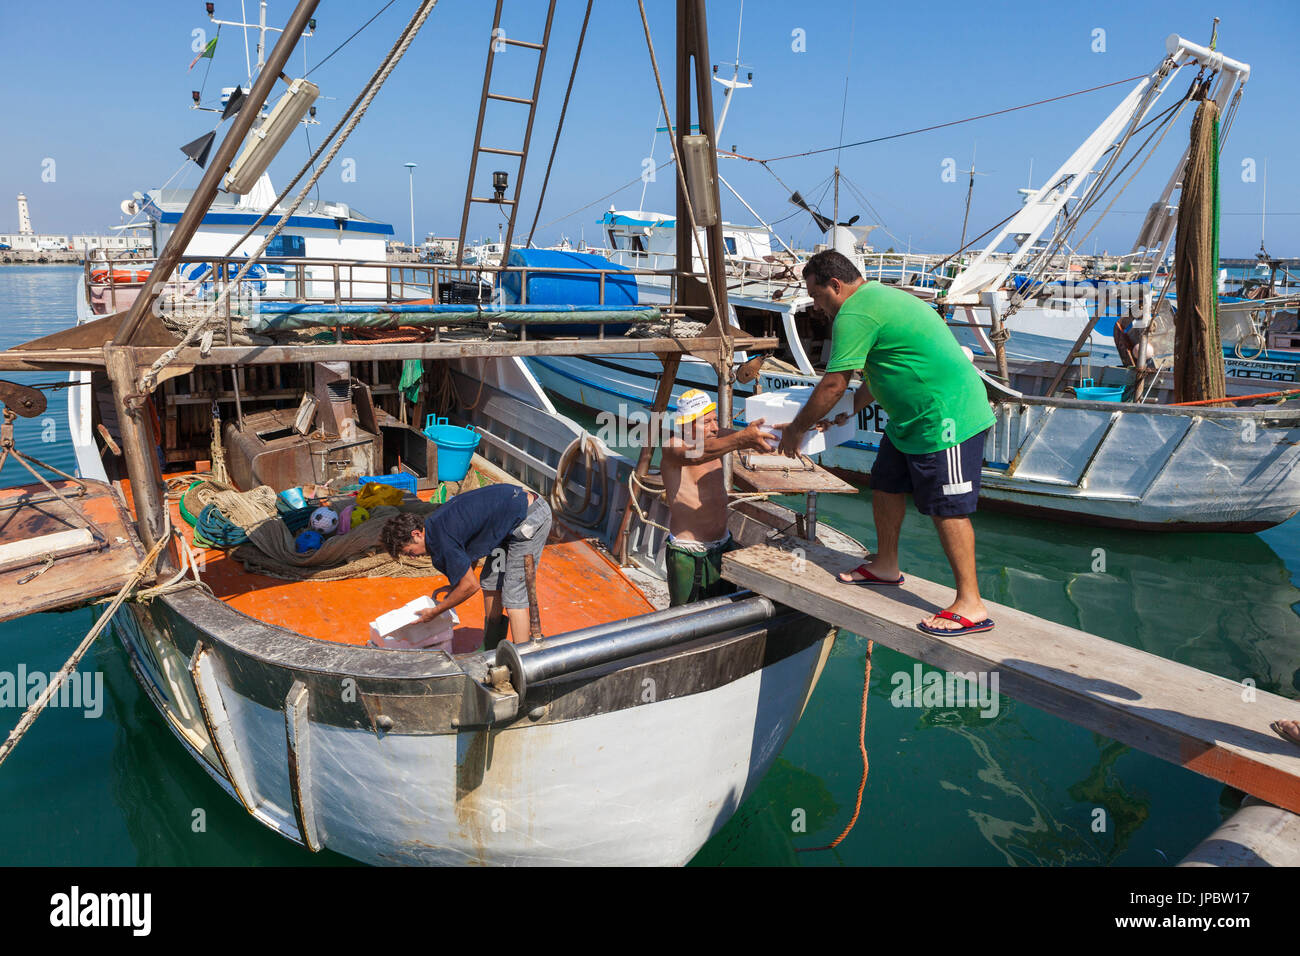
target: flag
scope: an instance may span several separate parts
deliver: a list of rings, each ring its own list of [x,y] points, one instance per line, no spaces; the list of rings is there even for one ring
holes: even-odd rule
[[[236,85],[230,95],[222,113],[222,121],[236,114],[241,107],[244,99],[246,98],[240,86]]]
[[[215,138],[215,131],[210,131],[189,143],[181,147],[182,152],[202,168],[204,167]]]
[[[206,45],[204,49],[194,58],[189,67],[190,71],[197,63],[198,59],[205,58],[213,59],[218,37],[214,37]]]

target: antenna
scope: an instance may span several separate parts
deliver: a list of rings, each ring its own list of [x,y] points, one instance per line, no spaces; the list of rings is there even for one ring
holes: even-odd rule
[[[743,65],[740,61],[741,28],[743,23],[743,0],[741,0],[737,31],[737,42],[735,59],[732,64],[733,68],[733,74],[730,80],[717,76],[718,67],[715,63],[713,70],[713,79],[724,87],[723,102],[723,107],[714,133],[715,145],[721,141],[721,135],[731,102],[733,92],[737,89],[752,87],[753,72],[749,71],[747,75],[747,81],[739,81],[739,73]]]
[[[1261,204],[1261,240],[1260,249],[1261,253],[1267,256],[1265,249],[1266,200],[1267,198],[1267,180],[1268,160],[1266,156],[1264,163],[1263,184],[1263,194]]]
[[[228,21],[217,19],[214,13],[215,4],[209,3],[205,5],[210,21],[220,26],[227,25],[241,28],[244,32],[244,38],[248,81],[251,87],[254,76],[254,72],[251,62],[248,41],[248,29],[258,29],[257,52],[257,72],[260,72],[265,63],[266,33],[271,32],[283,32],[282,28],[270,27],[266,24],[267,0],[259,0],[259,18],[257,23],[246,22],[245,0],[241,0],[241,21]],[[308,22],[308,29],[301,34],[302,37],[312,37],[316,22],[314,18]]]
[[[965,239],[973,191],[974,179],[975,175],[989,175],[985,173],[976,173],[975,164],[977,141],[973,141],[972,156],[972,166],[967,170],[961,171],[969,174],[967,195],[966,197],[961,239],[958,250],[965,248]]]

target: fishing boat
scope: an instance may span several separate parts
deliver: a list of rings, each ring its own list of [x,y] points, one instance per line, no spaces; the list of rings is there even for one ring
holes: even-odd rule
[[[1214,409],[1173,406],[1171,276],[1161,269],[1177,217],[1173,193],[1188,157],[1185,150],[1135,244],[1139,261],[1122,283],[1127,297],[1110,295],[1118,282],[1080,279],[1069,256],[1060,255],[1066,233],[1061,225],[1047,233],[1068,203],[1090,204],[1114,181],[1123,147],[1183,69],[1198,69],[1216,79],[1210,95],[1231,120],[1250,66],[1173,35],[1158,66],[1139,82],[1054,175],[1032,194],[980,253],[950,274],[931,268],[939,289],[906,281],[909,291],[935,303],[983,375],[998,421],[988,436],[981,490],[982,505],[1050,518],[1148,530],[1253,532],[1276,525],[1300,511],[1300,484],[1295,477],[1300,410],[1270,406]],[[782,345],[774,354],[735,356],[736,394],[814,385],[829,352],[830,330],[795,279],[740,279],[728,285],[733,324],[746,331],[780,335]],[[644,415],[654,382],[643,360],[627,355],[529,359],[538,380],[555,394],[606,415],[624,418]],[[822,465],[857,479],[867,479],[888,418],[874,403],[860,413],[854,438],[817,456]],[[1163,361],[1135,387],[1134,370],[1122,368],[1111,330],[1118,316],[1099,304],[1109,297],[1150,325],[1143,346]],[[1273,389],[1295,370],[1288,364],[1238,356],[1228,364],[1227,395],[1250,396]],[[1267,328],[1259,313],[1296,304],[1285,298],[1221,306],[1225,344],[1236,322]],[[716,388],[717,375],[707,362],[684,362],[680,387]],[[875,262],[856,256],[866,279],[907,281],[907,266],[889,275],[882,255]],[[837,249],[854,255],[850,237],[828,232]],[[613,218],[651,235],[663,226]],[[1021,341],[1051,346],[1047,354],[1010,345]],[[1188,97],[1163,115],[1171,123]],[[1126,392],[1153,403],[1117,401]],[[828,230],[841,228],[821,215]],[[1162,292],[1150,295],[1154,278]],[[1057,397],[1070,387],[1075,397]]]
[[[766,773],[803,712],[835,639],[835,628],[747,592],[667,608],[662,561],[667,510],[648,471],[651,447],[630,462],[539,401],[513,359],[535,353],[598,353],[626,346],[603,335],[605,325],[703,320],[704,332],[688,342],[656,334],[636,341],[665,364],[654,409],[664,411],[680,356],[771,348],[774,340],[732,333],[712,305],[722,288],[717,227],[707,230],[709,276],[678,271],[679,296],[657,307],[458,303],[441,297],[485,268],[283,257],[283,295],[249,303],[236,295],[314,182],[282,209],[250,257],[185,253],[318,3],[300,0],[210,163],[130,307],[1,353],[0,369],[84,372],[86,403],[73,416],[79,463],[102,458],[105,480],[59,474],[10,493],[0,505],[29,516],[25,534],[41,542],[67,528],[81,541],[34,574],[30,557],[0,562],[0,618],[81,603],[117,591],[107,614],[139,682],[185,751],[258,821],[295,843],[377,864],[682,864],[722,827]],[[404,600],[428,593],[431,571],[347,541],[379,526],[373,518],[307,554],[298,553],[286,522],[295,488],[340,504],[349,484],[369,476],[362,489],[404,486],[397,507],[424,513],[432,498],[500,481],[521,484],[551,498],[558,521],[537,569],[532,639],[481,651],[484,624],[469,604],[448,648],[397,650],[367,645],[367,623]],[[737,503],[728,526],[739,543],[861,545],[769,501]],[[174,331],[154,314],[162,292],[192,265],[210,265],[218,296],[170,312]],[[707,75],[708,51],[703,0],[678,0],[680,59]],[[452,453],[420,425],[441,413],[474,435],[474,449],[458,478],[441,474]],[[590,339],[547,342],[533,333],[578,314],[601,331]],[[679,102],[695,102],[702,137],[712,134],[708,86],[678,75]],[[423,0],[380,69],[391,72],[435,5]],[[40,392],[5,385],[6,418],[39,413]],[[399,379],[411,362],[420,368],[418,398],[379,387]],[[489,99],[501,0],[489,35],[483,107]],[[399,294],[413,271],[432,293],[422,302]],[[336,279],[323,291],[306,270],[322,266]],[[366,292],[354,295],[346,277],[364,268]],[[345,140],[361,113],[325,139]],[[538,83],[555,0],[538,51]],[[679,216],[691,217],[690,196],[681,187]],[[320,558],[337,541],[343,563]],[[603,285],[606,271],[580,276]]]

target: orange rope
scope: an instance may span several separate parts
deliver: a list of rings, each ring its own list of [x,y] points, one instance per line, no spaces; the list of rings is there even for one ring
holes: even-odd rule
[[[1169,407],[1185,407],[1227,403],[1234,403],[1251,400],[1300,394],[1300,389],[1288,389],[1290,390],[1277,391],[1216,399],[1171,403]]]
[[[860,813],[861,806],[869,771],[868,753],[865,744],[865,732],[868,702],[868,695],[872,664],[872,655],[875,641],[869,640],[867,646],[859,732],[859,747],[862,759],[863,769],[861,780],[858,788],[853,815],[844,830],[830,843],[824,846],[809,848],[798,848],[795,852],[812,852],[833,849],[848,835],[855,825]]]
[[[356,329],[346,330],[344,334],[347,341],[398,343],[407,343],[423,341],[430,332],[429,330],[407,327],[391,330],[365,329]]]

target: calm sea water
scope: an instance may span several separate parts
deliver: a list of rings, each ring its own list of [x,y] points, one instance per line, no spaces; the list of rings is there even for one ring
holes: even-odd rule
[[[1162,865],[1176,863],[1236,806],[1221,785],[1002,696],[991,719],[970,708],[893,708],[891,674],[912,671],[914,660],[876,645],[867,730],[870,774],[857,827],[835,851],[799,853],[835,838],[851,816],[861,770],[856,741],[866,641],[843,633],[804,716],[766,779],[694,861],[698,865]],[[1252,678],[1261,689],[1300,699],[1300,520],[1257,535],[1156,535],[1065,526],[982,512],[975,517],[981,590],[993,600],[1230,678]],[[0,864],[232,864],[345,865],[351,861],[329,853],[313,855],[266,831],[220,790],[180,747],[137,685],[116,640],[106,636],[83,658],[82,671],[103,674],[103,710],[97,718],[70,709],[48,709],[0,771]],[[70,325],[77,269],[48,267],[0,267],[0,348]],[[0,673],[57,670],[95,620],[95,612],[84,610],[0,623]],[[68,471],[74,464],[66,426],[66,392],[53,392],[46,416],[18,424],[19,446]],[[912,511],[903,528],[902,558],[905,571],[941,582],[950,575],[930,522]],[[822,496],[821,519],[871,544],[870,495]],[[0,730],[8,733],[21,715],[21,707],[0,707]],[[29,383],[59,381],[57,373],[4,376]],[[6,465],[0,484],[22,483],[24,473]],[[1105,550],[1106,572],[1092,571],[1096,548]],[[1097,808],[1105,810],[1106,829],[1094,831]]]

